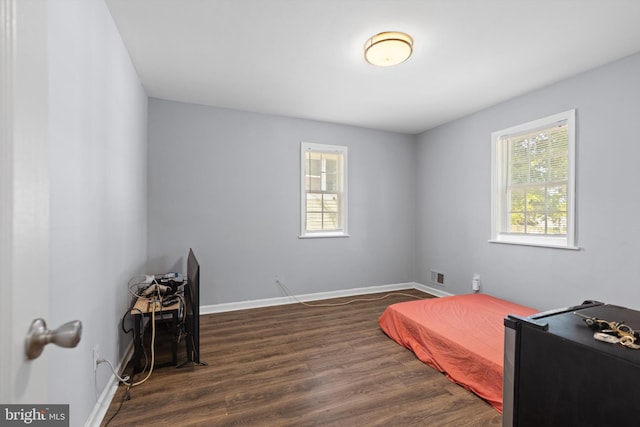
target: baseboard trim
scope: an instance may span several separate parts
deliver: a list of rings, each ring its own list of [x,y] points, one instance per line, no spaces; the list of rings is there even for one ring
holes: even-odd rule
[[[429,286],[417,283],[416,282],[414,288],[438,297],[454,296],[453,295],[455,294],[452,294],[443,290]]]
[[[300,301],[306,302],[368,294],[389,292],[410,289],[416,289],[439,297],[452,295],[444,291],[414,282],[374,286],[335,291],[298,295],[295,297],[280,297],[229,303],[225,303],[210,305],[204,305],[200,307],[200,315],[242,310],[265,307],[298,303]]]
[[[119,383],[119,381],[114,374],[112,374],[96,403],[93,410],[84,424],[85,427],[99,427],[111,404],[117,390]],[[116,369],[117,372],[122,373],[123,367],[126,367],[126,365],[133,355],[133,341],[131,341],[126,350]]]

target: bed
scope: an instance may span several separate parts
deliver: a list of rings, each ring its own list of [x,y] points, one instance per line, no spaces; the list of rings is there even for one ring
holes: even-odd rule
[[[509,313],[524,317],[537,313],[537,310],[503,300],[484,294],[468,294],[405,302],[391,305],[385,309],[378,322],[383,331],[393,340],[413,351],[417,358],[443,373],[452,381],[468,389],[488,402],[498,411],[502,413],[503,358],[504,350],[504,319]]]

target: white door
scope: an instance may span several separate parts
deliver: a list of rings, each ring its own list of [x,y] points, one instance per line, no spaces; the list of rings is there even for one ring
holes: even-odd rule
[[[47,404],[49,369],[46,349],[38,360],[25,360],[24,340],[32,319],[40,317],[47,319],[48,309],[50,243],[49,234],[49,160],[47,138],[48,105],[47,38],[47,0],[0,0],[0,126],[0,343],[0,403]]]

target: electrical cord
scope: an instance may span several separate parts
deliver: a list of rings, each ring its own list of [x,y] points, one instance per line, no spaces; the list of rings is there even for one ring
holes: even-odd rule
[[[155,362],[155,345],[156,327],[155,322],[156,304],[154,301],[152,304],[152,309],[151,324],[152,328],[151,345],[151,362],[149,367],[149,371],[146,377],[138,382],[133,383],[128,383],[124,380],[123,383],[129,386],[134,387],[139,385],[147,381],[151,375],[153,371]],[[158,293],[158,297],[161,305],[162,303],[162,296]]]
[[[134,309],[135,301],[139,298],[146,298],[152,304],[151,317],[152,334],[151,339],[151,363],[149,364],[148,356],[145,348],[143,348],[145,359],[145,365],[142,371],[144,373],[149,366],[149,371],[145,378],[136,382],[128,382],[130,378],[126,376],[123,378],[116,373],[115,369],[110,361],[106,359],[99,359],[98,363],[108,362],[114,375],[124,384],[128,386],[127,393],[130,388],[141,384],[149,379],[153,371],[155,363],[155,348],[156,326],[155,320],[157,305],[162,306],[163,301],[158,282],[154,278],[149,285],[155,285],[154,293],[149,295],[139,295],[133,288],[142,284],[140,281],[132,282],[135,278],[143,277],[147,279],[147,275],[138,275],[130,279],[128,285],[129,292],[135,297],[134,303],[128,311],[123,316],[121,322],[121,327],[125,333],[130,333],[132,329],[125,329],[124,322],[126,317]],[[183,307],[185,304],[184,297],[179,294],[175,294]],[[144,342],[144,328],[142,328],[140,340]],[[184,323],[185,314],[183,309],[182,318],[179,323]],[[142,315],[142,310],[135,309]]]
[[[138,299],[134,299],[130,307],[124,314],[122,317],[121,322],[121,327],[124,333],[127,334],[131,332],[133,332],[133,328],[126,329],[125,326],[125,320],[127,316],[131,314],[131,311],[136,310],[141,316],[142,314],[141,310],[135,308],[135,304],[137,300]]]
[[[125,401],[131,399],[130,389],[143,383],[149,379],[153,371],[155,363],[155,347],[156,325],[155,318],[157,303],[159,302],[160,306],[162,306],[162,296],[158,288],[156,288],[156,295],[149,295],[145,297],[152,303],[151,320],[152,327],[151,348],[151,363],[149,364],[148,356],[145,348],[143,348],[145,359],[145,365],[142,371],[143,372],[149,367],[149,371],[146,377],[139,381],[134,382],[129,380],[130,376],[121,377],[117,374],[111,362],[106,359],[99,359],[98,363],[107,362],[111,368],[113,373],[121,382],[127,386],[119,405],[115,412],[104,425],[107,427],[110,423],[120,411]],[[144,342],[144,328],[142,329],[140,339]],[[184,305],[184,299],[179,295],[180,300]],[[124,316],[123,318],[123,331],[124,329]],[[141,316],[142,312],[138,310]]]
[[[136,299],[141,298],[145,298],[150,301],[152,306],[151,317],[152,332],[151,343],[151,361],[150,365],[146,351],[144,349],[145,361],[145,366],[142,372],[144,372],[149,365],[149,371],[146,377],[139,381],[134,383],[128,383],[124,380],[123,383],[133,387],[141,384],[148,380],[153,371],[155,363],[155,348],[156,326],[155,320],[157,305],[158,303],[162,308],[162,294],[160,290],[160,286],[155,277],[153,279],[149,286],[155,286],[153,294],[142,295],[132,289],[142,283],[139,281],[132,283],[133,280],[139,277],[144,277],[145,281],[149,277],[145,275],[138,275],[129,280],[128,287],[130,292]],[[184,305],[184,299],[181,295],[177,295],[181,303]],[[124,316],[123,318],[122,324],[124,332],[128,332],[124,328]],[[143,332],[142,330],[140,339],[143,340]]]
[[[142,277],[146,278],[148,277],[143,275],[139,275],[129,280],[128,286],[129,292],[134,298],[130,307],[123,315],[121,321],[121,327],[124,333],[127,334],[133,332],[133,328],[125,329],[125,320],[134,308],[137,299],[141,298],[145,298],[149,299],[150,295],[142,295],[132,289],[144,283],[138,282],[132,283],[132,280],[137,277]],[[180,293],[176,291],[176,292],[170,295],[170,296],[178,298],[181,304],[181,308],[185,306],[184,296]],[[185,315],[184,310],[180,310],[181,315],[181,319],[178,320],[179,325],[184,321]],[[158,282],[154,279],[148,286],[154,285],[158,285]],[[143,313],[138,309],[136,309],[141,315]],[[158,287],[154,290],[158,291]]]
[[[154,295],[149,295],[145,297],[153,302],[151,320],[152,326],[151,349],[151,362],[147,376],[143,379],[139,381],[128,381],[136,374],[132,374],[132,377],[127,376],[121,377],[116,371],[111,362],[107,359],[98,359],[97,363],[101,363],[106,362],[110,367],[115,377],[123,384],[127,386],[119,405],[114,413],[104,425],[107,427],[120,411],[125,401],[131,399],[130,391],[132,387],[142,384],[149,379],[153,371],[155,360],[155,338],[156,328],[155,321],[156,305]],[[139,286],[141,282],[131,283],[135,277],[147,277],[145,276],[136,276],[129,281],[129,291],[135,298],[134,302],[130,309],[126,312],[122,319],[121,325],[124,332],[129,333],[132,329],[126,330],[124,326],[124,322],[127,315],[134,309],[135,301],[142,296],[132,290],[132,286]],[[149,365],[149,361],[147,353],[143,345],[143,351],[145,359],[145,364],[142,372],[145,372]],[[160,305],[162,305],[162,299],[158,287],[155,288]],[[140,339],[144,343],[144,328],[142,328]],[[136,310],[142,315],[144,314],[138,309]],[[153,283],[157,284],[154,278]]]
[[[131,283],[133,279],[133,278],[129,280],[128,287],[129,292],[136,298],[144,297],[148,297],[148,295],[142,295],[136,292],[139,288],[134,291],[133,288],[137,286],[139,286],[143,284],[147,284],[150,286],[155,285],[156,287],[156,292],[158,289],[159,284],[155,278],[154,277],[150,283],[139,282]],[[146,276],[134,276],[134,278],[137,277],[145,277],[146,280]],[[143,288],[147,290],[148,287]]]
[[[148,380],[151,375],[153,371],[154,364],[155,358],[155,335],[156,330],[155,325],[155,318],[156,304],[153,304],[152,313],[152,327],[151,350],[151,362],[147,376],[143,379],[137,382],[129,382],[130,378],[129,376],[121,377],[119,375],[116,371],[112,363],[107,359],[98,359],[97,362],[99,364],[106,362],[110,367],[114,375],[120,382],[126,385],[130,388],[141,384]],[[142,372],[146,370],[148,361],[146,351],[144,351],[145,357],[145,366]],[[141,341],[144,338],[141,336]]]
[[[155,346],[156,326],[155,319],[157,303],[159,302],[160,306],[162,306],[162,297],[157,286],[155,289],[155,294],[142,296],[132,291],[132,287],[141,284],[138,282],[131,285],[132,278],[129,282],[129,292],[136,297],[136,300],[143,297],[149,300],[152,306],[151,315],[152,336],[151,339],[151,361],[150,366],[146,350],[143,348],[145,359],[145,365],[142,372],[144,372],[149,365],[149,372],[145,378],[137,382],[128,382],[130,378],[121,378],[116,372],[111,362],[106,359],[100,359],[97,363],[107,362],[115,376],[124,384],[131,388],[145,382],[152,374],[155,362]],[[125,333],[131,332],[131,329],[127,331],[124,327],[124,320],[127,314],[131,312],[132,308],[122,317],[122,328]],[[142,327],[140,339],[144,343],[144,328]],[[137,310],[142,316],[143,312],[138,309]]]
[[[147,275],[136,275],[131,278],[128,283],[128,291],[134,298],[129,308],[123,315],[121,321],[121,327],[124,333],[127,334],[133,332],[133,328],[125,329],[125,320],[134,308],[136,302],[139,297],[142,297],[137,293],[131,289],[135,286],[140,286],[144,282],[137,281],[132,283],[134,279],[139,278],[144,278],[146,281]],[[137,311],[141,314],[143,313],[138,309]],[[156,281],[154,279],[152,283]]]
[[[322,303],[312,304],[302,301],[289,290],[286,285],[279,280],[276,280],[276,282],[281,288],[288,297],[293,298],[297,302],[306,306],[311,307],[333,307],[342,306],[358,302],[376,301],[384,299],[393,296],[398,296],[396,295],[411,297],[420,300],[426,298],[419,297],[411,294],[399,292],[388,293],[384,295],[379,297],[369,298],[356,298],[345,302],[337,303]]]
[[[170,298],[177,298],[179,303],[180,303],[179,308],[179,314],[180,318],[179,318],[177,323],[179,328],[183,325],[186,315],[184,308],[186,305],[185,299],[183,294],[176,291],[177,292],[169,295],[167,296]]]
[[[204,366],[208,366],[208,363],[200,360],[200,356],[198,352],[198,351],[195,350],[195,345],[194,338],[192,334],[187,334],[187,338],[185,339],[190,339],[192,347],[191,347],[193,352],[196,360],[198,360],[197,365]]]
[[[128,385],[123,395],[119,405],[115,412],[114,413],[104,425],[104,427],[108,427],[108,426],[113,419],[117,416],[123,405],[125,401],[129,400],[131,399],[130,390],[132,386]]]
[[[101,358],[100,358],[98,359],[97,360],[97,364],[106,363],[110,366],[111,369],[113,374],[120,382],[125,383],[131,378],[129,376],[121,377],[120,376],[116,371],[113,365],[110,360]]]

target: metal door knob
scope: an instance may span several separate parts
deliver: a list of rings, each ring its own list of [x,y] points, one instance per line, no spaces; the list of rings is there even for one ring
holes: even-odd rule
[[[44,319],[38,318],[32,322],[25,341],[25,351],[28,359],[34,359],[40,356],[45,345],[49,343],[53,343],[61,347],[70,348],[77,346],[81,338],[82,324],[79,320],[72,321],[64,324],[55,330],[48,330]]]

